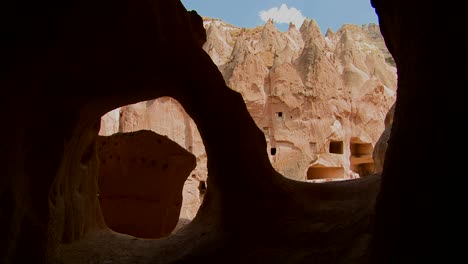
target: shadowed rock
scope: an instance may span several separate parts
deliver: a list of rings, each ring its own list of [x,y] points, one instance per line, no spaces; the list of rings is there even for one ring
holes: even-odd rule
[[[136,132],[115,134],[110,136],[99,136],[97,141],[99,161],[99,197],[101,209],[106,223],[113,230],[122,233],[144,238],[157,238],[166,236],[171,233],[178,221],[182,202],[182,188],[189,174],[196,166],[195,156],[168,138],[147,130],[141,130]]]
[[[450,22],[442,19],[428,27],[426,23],[445,10],[447,2],[388,0],[372,1],[379,18],[381,31],[398,69],[398,88],[394,119],[381,179],[373,176],[350,181],[311,184],[287,179],[274,170],[265,151],[267,145],[262,132],[251,118],[240,94],[229,89],[217,67],[200,46],[202,35],[195,34],[193,20],[179,1],[114,1],[6,1],[1,10],[7,23],[1,23],[3,42],[0,85],[5,91],[0,109],[8,129],[0,129],[2,173],[0,188],[0,262],[5,263],[315,263],[427,263],[434,254],[434,207],[435,178],[448,175],[442,166],[427,166],[434,153],[453,153],[445,144],[427,144],[442,137],[441,128],[453,131],[446,117],[463,119],[447,112],[460,113],[451,99],[457,99],[456,89],[446,83],[460,77],[443,70],[453,67],[446,59],[447,53],[435,50],[450,50],[445,39],[432,36],[443,36]],[[96,146],[100,116],[118,107],[168,95],[177,100],[196,123],[205,146],[208,160],[208,186],[203,202],[195,219],[175,234],[163,239],[139,239],[114,232],[106,226],[99,208],[97,179],[99,174]],[[449,164],[447,154],[438,160],[439,164]],[[434,127],[434,119],[441,123]]]

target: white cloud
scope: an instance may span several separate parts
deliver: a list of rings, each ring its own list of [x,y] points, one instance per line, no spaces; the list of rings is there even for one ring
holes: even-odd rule
[[[283,4],[278,8],[279,7],[274,7],[267,10],[263,10],[259,12],[259,17],[265,22],[269,20],[267,19],[272,19],[277,23],[289,23],[291,22],[297,26],[301,26],[305,18],[302,14],[300,10],[299,10],[294,7],[288,8],[287,4]]]

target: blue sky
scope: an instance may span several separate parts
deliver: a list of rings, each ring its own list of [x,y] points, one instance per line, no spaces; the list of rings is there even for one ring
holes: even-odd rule
[[[296,24],[306,18],[315,19],[320,27],[323,35],[329,27],[334,31],[338,30],[342,25],[348,23],[360,25],[364,24],[373,23],[378,24],[378,19],[374,9],[370,6],[370,0],[181,0],[187,10],[195,10],[201,15],[215,18],[219,18],[228,23],[241,27],[251,28],[265,23],[265,19],[274,18],[277,26],[280,30],[286,30],[290,21],[296,21]]]

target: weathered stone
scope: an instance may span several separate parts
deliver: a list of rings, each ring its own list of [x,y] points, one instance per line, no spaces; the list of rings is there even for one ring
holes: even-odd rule
[[[329,31],[324,38],[315,20],[305,20],[299,31],[292,23],[287,32],[279,32],[271,19],[263,27],[252,29],[241,29],[220,20],[205,18],[204,25],[207,30],[207,41],[203,47],[223,72],[223,76],[230,88],[242,94],[248,110],[258,126],[264,133],[268,144],[266,150],[275,169],[289,178],[301,181],[317,179],[308,178],[308,169],[329,164],[331,169],[342,168],[334,171],[335,178],[343,179],[369,175],[373,172],[372,150],[384,129],[384,116],[395,100],[396,80],[396,68],[384,59],[389,57],[381,35],[377,32],[378,26],[373,24],[361,26],[345,24],[335,33]],[[201,142],[198,132],[187,134],[187,130],[194,131],[196,127],[180,105],[169,98],[121,107],[121,120],[115,119],[120,125],[121,132],[149,129],[168,136],[187,149],[195,148],[199,162],[195,173],[198,180],[206,181],[206,157],[202,144],[195,144],[186,142]],[[368,147],[366,158],[353,155],[352,151],[359,144]],[[330,144],[341,144],[339,151],[331,152]],[[196,189],[187,187],[184,193],[196,193]],[[102,120],[107,124],[111,118],[106,113]],[[331,174],[326,174],[322,178],[329,178]],[[108,114],[114,116],[114,111]]]
[[[454,144],[429,144],[437,140],[446,139],[457,130],[452,120],[463,120],[461,89],[446,82],[463,83],[463,75],[454,74],[459,66],[448,61],[447,50],[453,50],[453,43],[441,37],[454,24],[449,20],[440,20],[428,26],[435,13],[445,17],[449,2],[432,1],[372,0],[379,19],[381,32],[398,68],[398,96],[382,177],[373,176],[347,181],[313,184],[289,180],[273,169],[265,152],[267,146],[262,133],[250,116],[240,95],[227,87],[217,67],[201,48],[200,39],[193,33],[203,25],[195,24],[179,1],[6,1],[2,8],[5,22],[0,25],[4,31],[0,85],[4,91],[0,106],[6,129],[0,129],[2,176],[0,180],[0,262],[5,263],[241,263],[430,263],[441,249],[436,243],[444,225],[436,224],[434,215],[444,216],[432,202],[440,191],[434,187],[447,175],[464,175],[458,166],[438,166],[453,163],[453,155],[461,146]],[[181,103],[197,125],[204,142],[208,159],[208,188],[202,205],[193,221],[171,237],[160,239],[140,239],[112,232],[103,221],[97,196],[97,159],[95,144],[99,129],[99,118],[112,109],[163,96],[171,96]],[[428,165],[434,158],[438,153],[436,166]]]
[[[358,178],[374,173],[372,151],[384,127],[383,118],[395,99],[396,81],[396,69],[383,58],[388,55],[382,47],[383,37],[375,32],[376,25],[345,25],[335,33],[329,31],[324,38],[315,20],[305,20],[299,31],[292,23],[287,32],[279,32],[271,19],[262,27],[251,29],[241,29],[217,19],[204,18],[204,26],[207,32],[207,40],[203,48],[222,71],[224,79],[230,88],[241,94],[251,115],[259,128],[264,132],[270,161],[276,170],[288,178],[300,181],[317,182]],[[120,132],[136,131],[140,129],[148,129],[167,136],[197,156],[197,167],[184,186],[181,219],[193,219],[202,201],[199,194],[199,185],[207,180],[206,152],[195,124],[178,102],[170,98],[160,98],[155,100],[120,107],[120,117],[114,110],[103,116],[100,134],[109,134],[108,127],[119,128]],[[353,152],[366,146],[366,154]],[[339,145],[339,149],[332,149],[332,144]]]
[[[384,164],[386,149],[387,151],[388,142],[391,133],[391,129],[393,122],[395,107],[395,103],[390,109],[387,114],[385,118],[385,129],[378,140],[373,151],[374,168],[374,172],[377,173],[381,173],[383,170],[383,164]]]
[[[268,146],[266,151],[270,153],[270,160],[275,168],[285,176],[299,181],[312,180],[307,178],[307,170],[316,166],[323,166],[332,160],[333,168],[340,168],[341,173],[333,173],[336,177],[345,179],[368,175],[373,172],[372,150],[384,128],[383,118],[395,99],[396,81],[396,68],[384,59],[390,57],[383,44],[383,37],[376,32],[377,25],[345,25],[335,33],[329,31],[324,38],[315,20],[305,20],[299,31],[291,24],[287,32],[281,32],[276,29],[272,21],[268,21],[262,29],[242,29],[241,34],[233,36],[233,32],[237,32],[235,27],[218,20],[217,23],[209,23],[208,39],[221,43],[226,47],[235,40],[235,44],[223,50],[232,50],[231,57],[220,62],[215,60],[230,88],[241,93],[251,114],[259,128],[264,131]],[[367,159],[353,157],[351,151],[358,142],[371,148]],[[333,142],[342,142],[341,150],[337,153],[330,153],[329,145]],[[218,56],[213,51],[205,46],[205,50],[213,57]],[[225,36],[230,36],[229,42]]]
[[[193,219],[202,201],[200,198],[199,189],[200,182],[206,182],[207,178],[207,158],[203,142],[196,125],[180,104],[174,99],[167,97],[163,97],[157,99],[124,106],[114,110],[103,116],[101,120],[107,126],[101,126],[100,135],[108,135],[119,132],[132,132],[142,130],[150,130],[165,136],[174,141],[196,157],[196,166],[191,173],[184,186],[182,208],[180,215],[180,219]],[[112,120],[115,124],[110,126],[111,118],[115,116],[118,118]],[[120,129],[115,131],[115,127]]]
[[[182,203],[182,190],[185,181],[196,164],[194,155],[188,152],[176,143],[165,137],[148,130],[140,130],[135,132],[119,133],[108,136],[98,136],[97,144],[99,160],[99,199],[103,215],[107,225],[115,231],[143,238],[157,238],[166,236],[171,233],[178,221]]]

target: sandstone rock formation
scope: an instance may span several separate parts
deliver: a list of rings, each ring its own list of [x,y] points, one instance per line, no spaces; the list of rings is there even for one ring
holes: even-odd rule
[[[334,34],[330,29],[324,37],[314,20],[305,20],[299,30],[292,23],[286,32],[280,32],[275,28],[272,20],[268,21],[265,26],[254,29],[244,29],[234,28],[218,20],[206,19],[205,24],[208,34],[204,49],[213,57],[227,59],[215,61],[222,72],[229,87],[243,95],[249,111],[256,122],[257,126],[263,130],[268,143],[267,150],[270,154],[270,159],[274,167],[285,176],[300,181],[328,178],[355,178],[373,173],[372,150],[384,128],[383,118],[395,100],[396,80],[396,67],[386,62],[392,59],[382,42],[383,38],[378,33],[378,26],[373,24],[361,26],[345,25]],[[226,43],[233,43],[231,49],[226,48]],[[231,51],[230,56],[221,53]]]
[[[264,133],[267,143],[266,151],[275,169],[292,180],[320,182],[353,178],[374,174],[374,161],[372,155],[375,144],[385,128],[384,121],[385,115],[395,99],[396,81],[396,70],[377,25],[373,24],[359,26],[346,24],[335,33],[329,30],[324,37],[315,20],[305,20],[299,29],[292,23],[286,32],[277,31],[271,19],[263,26],[252,29],[239,28],[217,19],[204,18],[207,40],[203,47],[221,71],[228,86],[242,95],[249,111],[258,126]],[[125,106],[114,110],[103,116],[100,134],[107,135],[118,132],[127,132],[148,129],[169,137],[197,156],[197,167],[185,185],[182,218],[193,219],[200,204],[199,186],[207,181],[206,155],[202,141],[195,124],[178,102],[170,98],[160,98],[155,100]]]
[[[374,172],[379,173],[383,172],[383,166],[385,158],[385,154],[387,149],[388,143],[389,137],[390,139],[391,130],[393,122],[395,107],[395,103],[390,109],[387,114],[385,118],[385,129],[378,140],[373,151],[374,168]]]
[[[169,97],[163,97],[157,99],[124,106],[113,110],[108,113],[101,118],[101,135],[110,135],[120,132],[132,132],[142,130],[150,130],[165,136],[174,141],[196,157],[196,166],[185,183],[183,193],[183,201],[180,219],[193,219],[202,201],[199,188],[201,185],[206,184],[207,176],[207,161],[205,149],[200,135],[196,125],[180,104],[175,100]]]
[[[364,177],[350,181],[329,182],[322,184],[298,182],[284,177],[273,169],[265,152],[267,146],[262,132],[251,117],[241,96],[227,86],[217,67],[201,48],[199,35],[193,33],[204,26],[194,21],[179,1],[49,1],[5,1],[1,17],[10,23],[1,23],[3,42],[0,85],[4,91],[0,107],[6,129],[1,129],[0,230],[0,263],[341,263],[430,263],[444,247],[439,247],[437,234],[447,231],[447,226],[434,223],[436,216],[450,217],[433,205],[434,197],[442,197],[435,185],[451,175],[464,175],[460,166],[439,166],[453,163],[453,154],[461,147],[456,144],[430,144],[435,140],[448,138],[457,131],[451,120],[463,120],[464,114],[459,103],[461,89],[446,81],[460,82],[464,75],[453,74],[459,66],[448,61],[447,51],[453,43],[441,37],[452,24],[450,20],[440,20],[428,26],[436,15],[446,17],[449,3],[437,1],[371,0],[380,20],[380,28],[398,69],[398,93],[391,132],[381,177]],[[209,177],[205,198],[194,220],[174,235],[161,239],[140,239],[112,232],[103,220],[97,196],[98,164],[96,146],[101,116],[115,108],[168,95],[181,103],[197,125],[207,153]],[[434,158],[434,153],[440,154],[434,166],[427,166]]]
[[[276,169],[287,177],[301,181],[325,178],[355,178],[373,173],[372,151],[384,128],[384,117],[395,99],[396,81],[396,69],[392,63],[392,58],[386,49],[377,25],[345,25],[335,33],[330,30],[323,36],[315,20],[305,20],[299,31],[293,23],[286,32],[277,31],[271,19],[262,27],[251,29],[241,29],[217,19],[205,18],[204,25],[207,31],[207,41],[204,45],[204,49],[221,70],[228,86],[242,94],[248,109],[259,128],[263,129],[268,145],[266,151],[270,153],[270,159]],[[149,129],[168,136],[187,148],[196,148],[198,158],[197,179],[206,180],[206,157],[201,144],[192,144],[201,141],[193,123],[176,101],[170,110],[168,103],[151,101],[121,108],[122,120],[113,122],[120,122],[120,132]],[[103,117],[103,123],[107,124],[115,114],[111,112]],[[105,126],[101,132],[110,134]],[[166,108],[153,105],[166,104]]]
[[[178,221],[182,203],[182,190],[184,183],[196,164],[194,155],[188,152],[177,144],[165,137],[148,130],[140,130],[136,132],[114,134],[110,136],[100,136],[97,140],[97,148],[99,159],[99,199],[101,208],[106,224],[115,231],[143,238],[157,238],[166,236],[171,233]]]

